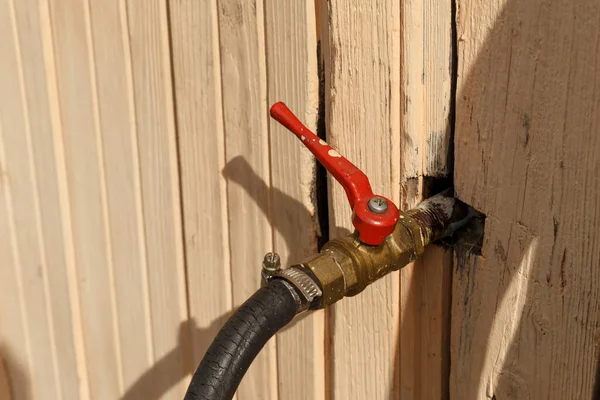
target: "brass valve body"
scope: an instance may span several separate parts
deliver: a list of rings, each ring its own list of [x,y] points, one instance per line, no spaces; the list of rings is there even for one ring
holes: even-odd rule
[[[380,278],[407,265],[421,255],[428,244],[443,237],[463,225],[471,215],[466,205],[451,197],[437,195],[423,202],[416,208],[407,212],[401,212],[394,231],[381,245],[373,246],[362,243],[356,233],[346,237],[329,241],[315,258],[295,267],[306,271],[313,276],[322,289],[322,295],[311,308],[322,308],[336,302],[345,296],[354,296],[361,292],[369,285]]]

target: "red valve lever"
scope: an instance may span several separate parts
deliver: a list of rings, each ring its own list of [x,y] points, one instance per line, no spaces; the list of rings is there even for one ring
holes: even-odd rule
[[[359,239],[366,244],[375,245],[381,244],[394,229],[399,216],[398,208],[392,201],[382,196],[374,195],[367,177],[364,173],[324,141],[320,139],[304,125],[297,118],[283,102],[278,102],[272,106],[270,112],[272,117],[297,136],[302,142],[343,187],[346,193],[353,212],[352,221],[359,234]]]

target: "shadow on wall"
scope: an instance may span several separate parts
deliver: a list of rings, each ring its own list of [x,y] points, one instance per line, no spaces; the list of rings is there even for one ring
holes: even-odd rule
[[[23,400],[32,400],[33,398],[29,380],[25,371],[13,356],[10,350],[5,346],[0,343],[0,400],[14,400],[18,399]]]
[[[187,320],[179,326],[178,346],[160,359],[135,382],[126,392],[121,398],[121,400],[147,400],[160,399],[165,393],[179,382],[185,377],[179,375],[181,359],[185,359],[182,353],[188,351],[189,347],[186,342],[190,335],[195,341],[193,348],[196,349],[198,354],[204,354],[216,334],[229,317],[229,313],[218,318],[205,328],[199,328],[194,320]],[[157,386],[158,381],[162,386]],[[192,373],[192,371],[184,371],[188,373]]]
[[[178,345],[154,364],[128,388],[120,400],[152,400],[160,398],[186,376],[181,376],[180,361],[189,357],[183,357],[182,353],[190,349],[188,338],[192,336],[194,353],[203,356],[218,332],[230,316],[231,312],[212,321],[208,327],[199,327],[194,319],[183,322],[178,328]],[[254,171],[245,159],[240,156],[231,160],[224,168],[223,175],[228,181],[237,183],[245,189],[248,194],[270,192],[270,196],[264,196],[254,199],[265,215],[269,216],[271,224],[283,237],[290,252],[287,260],[282,260],[282,266],[299,262],[308,255],[298,251],[301,247],[292,239],[298,235],[293,231],[297,225],[306,226],[306,223],[298,223],[289,218],[305,218],[312,221],[313,216],[303,204],[277,189],[269,187]],[[0,356],[3,362],[0,366],[0,400],[8,399],[33,400],[31,392],[23,392],[31,389],[25,373],[13,359],[8,349],[0,348]],[[268,211],[270,206],[264,201],[268,198],[286,213],[284,218],[273,218]],[[293,329],[295,325],[310,314],[304,313],[283,329]],[[194,370],[201,359],[193,360]],[[194,371],[187,369],[183,373],[190,374]]]
[[[287,259],[281,260],[283,266],[289,265],[301,262],[310,254],[304,254],[301,249],[311,248],[309,244],[299,244],[294,241],[298,238],[297,227],[310,226],[316,224],[316,216],[307,209],[305,205],[277,188],[268,186],[247,161],[243,156],[237,156],[228,162],[222,172],[223,175],[228,182],[240,185],[260,208],[264,215],[268,217],[270,224],[280,235],[284,240],[289,253]],[[256,196],[257,193],[269,193],[269,196]]]
[[[288,218],[305,218],[312,221],[313,216],[303,204],[278,189],[269,187],[254,171],[251,166],[242,156],[237,156],[227,163],[222,173],[226,180],[239,184],[250,195],[270,192],[270,196],[252,197],[264,214],[268,216],[271,224],[283,237],[290,252],[287,260],[282,260],[282,265],[286,265],[299,262],[308,255],[298,251],[302,246],[297,245],[292,239],[298,235],[292,230],[297,226],[306,226],[306,223],[297,223]],[[230,317],[232,311],[220,317],[211,323],[209,327],[199,328],[194,320],[187,321],[180,325],[178,346],[159,360],[134,383],[120,400],[149,400],[158,399],[184,377],[173,373],[181,370],[179,364],[183,352],[190,348],[185,343],[187,337],[194,338],[193,348],[195,353],[203,356],[220,329]],[[269,205],[264,201],[269,198],[279,208],[283,209],[288,217],[283,219],[273,218],[269,210]],[[305,313],[295,319],[282,330],[293,329],[294,325],[310,314]],[[194,370],[201,360],[197,358],[194,362]],[[161,387],[156,386],[157,382],[161,382]],[[153,389],[150,394],[148,388]],[[190,374],[194,371],[185,371]]]
[[[600,3],[596,0],[465,1],[458,10],[459,29],[457,36],[461,57],[468,60],[468,70],[458,66],[457,117],[455,137],[457,183],[460,199],[487,213],[483,255],[460,258],[454,272],[452,308],[453,325],[450,393],[464,399],[590,398],[594,389],[598,398],[600,388],[593,389],[597,354],[600,281],[592,278],[598,262],[598,235],[590,221],[598,221],[597,202],[584,200],[600,191],[598,179],[600,146],[598,138],[599,91],[594,88],[598,74]],[[474,38],[483,28],[474,26],[475,21],[485,21],[486,17],[495,19],[482,44]],[[474,158],[481,159],[480,168],[473,171]]]
[[[144,373],[132,386],[127,389],[121,400],[150,400],[159,399],[186,376],[180,376],[178,372],[181,371],[180,362],[183,357],[182,352],[187,351],[188,347],[185,342],[188,335],[195,338],[194,349],[195,353],[204,355],[206,351],[221,328],[229,318],[232,313],[228,313],[213,321],[208,328],[199,328],[194,320],[190,320],[185,322],[180,325],[178,346],[153,364],[151,368]],[[297,322],[309,314],[305,313],[283,329],[292,329]],[[194,360],[194,369],[186,372],[192,375],[200,360]],[[160,382],[161,386],[157,386],[157,382]]]

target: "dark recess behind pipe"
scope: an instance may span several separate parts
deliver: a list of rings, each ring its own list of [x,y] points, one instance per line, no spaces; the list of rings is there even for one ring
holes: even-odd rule
[[[323,245],[329,241],[328,183],[327,176],[327,171],[322,164],[315,160],[316,165],[315,180],[315,202],[317,217],[317,221],[319,226],[318,245],[319,251]],[[317,52],[319,85],[318,88],[319,97],[316,129],[316,133],[319,138],[327,141],[326,127],[325,82],[325,69],[320,39],[317,44]]]

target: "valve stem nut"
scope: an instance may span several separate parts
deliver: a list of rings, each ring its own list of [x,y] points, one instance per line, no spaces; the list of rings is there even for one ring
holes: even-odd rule
[[[262,264],[261,274],[262,278],[262,285],[264,285],[280,270],[281,264],[280,257],[277,253],[273,252],[268,252],[270,253],[265,254]]]

